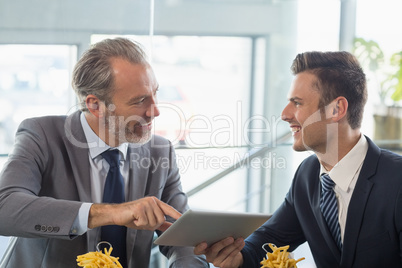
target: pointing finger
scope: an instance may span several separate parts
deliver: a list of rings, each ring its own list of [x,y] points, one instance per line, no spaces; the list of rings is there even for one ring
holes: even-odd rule
[[[182,214],[175,209],[171,206],[167,204],[156,198],[155,199],[158,205],[164,214],[169,216],[177,220],[177,219],[181,217]]]

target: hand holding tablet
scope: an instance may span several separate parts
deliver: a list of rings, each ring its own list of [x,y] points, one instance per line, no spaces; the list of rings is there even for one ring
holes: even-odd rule
[[[202,211],[188,210],[171,226],[158,238],[153,242],[158,245],[181,246],[195,246],[202,242],[205,242],[210,245],[227,237],[232,237],[235,239],[241,237],[245,238],[248,236],[272,216],[272,215],[251,213],[228,212],[212,211]]]

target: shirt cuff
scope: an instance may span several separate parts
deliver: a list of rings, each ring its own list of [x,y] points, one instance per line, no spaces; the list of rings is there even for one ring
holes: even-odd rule
[[[83,203],[80,208],[78,214],[73,223],[72,227],[70,231],[70,235],[81,235],[88,231],[88,223],[89,211],[92,205],[92,203]]]

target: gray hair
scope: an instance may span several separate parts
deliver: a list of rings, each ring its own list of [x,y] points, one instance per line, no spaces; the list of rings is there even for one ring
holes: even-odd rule
[[[86,97],[91,94],[97,97],[107,105],[111,103],[114,87],[114,78],[111,63],[111,59],[116,58],[124,59],[134,64],[149,65],[146,55],[141,45],[138,43],[125,38],[117,38],[113,39],[106,39],[91,46],[88,50],[84,52],[82,56],[74,67],[72,78],[72,86],[78,98],[82,111],[88,111],[85,101]]]

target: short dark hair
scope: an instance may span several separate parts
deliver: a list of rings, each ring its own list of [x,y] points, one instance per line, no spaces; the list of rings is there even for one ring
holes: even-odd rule
[[[348,109],[347,120],[352,129],[360,128],[363,117],[364,107],[367,101],[367,86],[366,77],[360,64],[355,56],[348,52],[343,51],[333,52],[322,52],[313,51],[298,54],[294,60],[291,69],[294,75],[303,72],[308,72],[314,74],[317,79],[315,86],[321,94],[320,99],[319,108],[323,108],[336,98],[342,96],[346,98],[348,102]]]
[[[113,93],[114,79],[111,62],[111,59],[116,58],[121,58],[135,64],[149,65],[146,55],[140,44],[128,39],[119,37],[114,39],[106,39],[91,46],[88,50],[84,52],[82,56],[77,63],[74,68],[72,79],[72,86],[75,91],[81,106],[81,110],[88,111],[84,99],[90,94],[94,95],[97,97],[107,105],[111,103]]]

